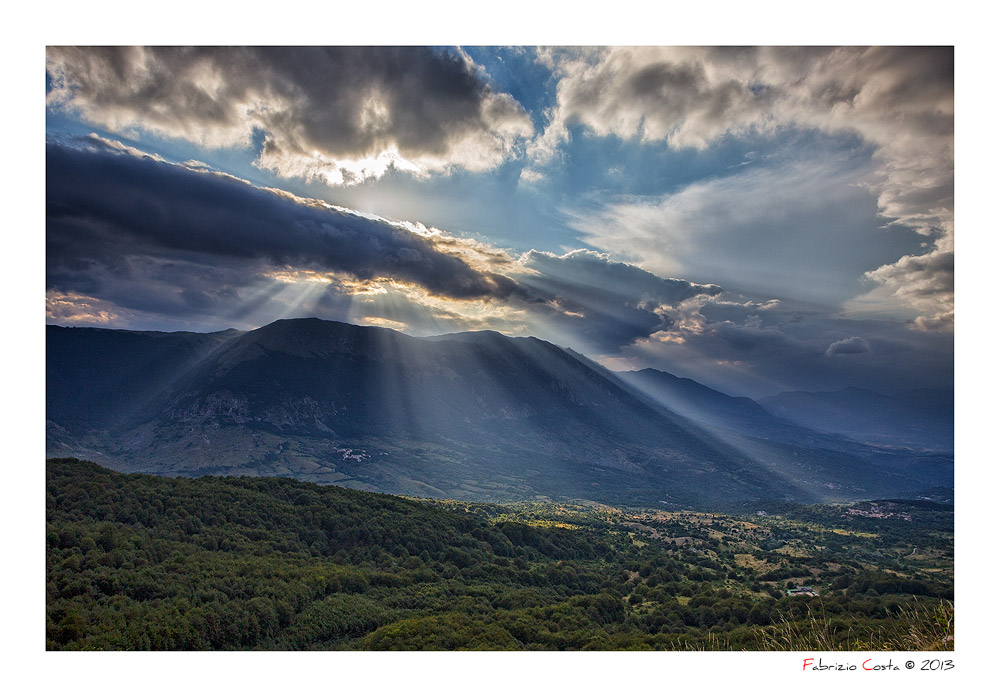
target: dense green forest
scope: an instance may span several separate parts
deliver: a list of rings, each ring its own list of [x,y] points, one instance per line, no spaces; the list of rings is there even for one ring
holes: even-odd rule
[[[588,502],[538,502],[502,505],[408,499],[280,478],[225,477],[175,478],[117,473],[80,460],[58,459],[47,462],[47,649],[162,650],[239,649],[494,649],[953,650],[953,524],[950,506],[902,500],[816,506],[773,504],[750,515],[616,508]],[[789,595],[796,586],[809,586],[815,595]]]

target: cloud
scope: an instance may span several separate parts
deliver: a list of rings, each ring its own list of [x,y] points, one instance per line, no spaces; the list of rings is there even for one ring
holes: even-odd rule
[[[531,334],[595,356],[619,356],[619,367],[658,367],[735,393],[762,395],[789,389],[828,389],[854,384],[891,391],[908,387],[947,385],[953,367],[950,336],[937,334],[921,335],[919,342],[900,324],[831,318],[804,307],[777,301],[756,302],[711,285],[664,277],[589,249],[562,254],[533,250],[520,256],[415,223],[388,221],[274,190],[258,188],[233,177],[144,156],[92,138],[79,146],[50,142],[47,151],[47,308],[50,322],[139,328],[213,330],[229,327],[252,328],[283,317],[312,316],[406,328],[409,333],[424,334],[490,328],[513,334]],[[830,361],[825,353],[846,338],[864,336],[871,349],[848,360]]]
[[[553,284],[573,283],[587,284],[595,295],[615,296],[640,299],[646,306],[673,305],[698,295],[717,295],[723,290],[715,284],[697,284],[684,280],[672,278],[663,278],[636,266],[614,260],[607,254],[585,249],[578,249],[562,255],[531,250],[521,257],[520,262],[525,266],[536,271]]]
[[[88,317],[91,324],[126,324],[160,318],[160,327],[249,328],[287,316],[313,315],[348,321],[380,322],[418,334],[488,328],[557,339],[563,344],[611,351],[670,326],[672,309],[689,298],[719,294],[722,288],[658,276],[595,251],[579,250],[562,255],[533,250],[519,257],[491,245],[407,221],[391,221],[273,189],[260,188],[224,173],[169,162],[94,136],[47,144],[47,281],[51,321]]]
[[[506,276],[474,268],[458,255],[437,249],[433,237],[415,233],[411,228],[278,191],[258,188],[231,176],[189,168],[116,150],[92,140],[90,149],[81,150],[50,143],[47,148],[47,260],[50,278],[64,278],[99,267],[121,276],[135,275],[137,259],[171,259],[176,264],[228,265],[235,268],[296,267],[345,272],[361,280],[389,276],[420,285],[433,294],[461,299],[504,298],[526,292]]]
[[[875,195],[880,215],[931,239],[934,249],[950,250],[953,238],[954,52],[950,47],[910,48],[905,47],[619,48],[601,49],[560,49],[542,53],[539,58],[558,76],[557,101],[545,131],[529,146],[535,172],[556,158],[575,127],[592,136],[665,142],[675,148],[704,148],[726,135],[773,135],[789,128],[855,135],[873,148],[874,169],[864,182]],[[893,286],[896,305],[925,312],[915,326],[948,315],[951,299],[945,290],[932,302],[922,291],[930,286],[947,287],[948,271],[931,258],[923,263],[940,269],[930,285],[922,278],[910,289],[907,269],[913,262],[899,257],[900,269],[883,269],[881,264],[868,278]]]
[[[866,162],[854,156],[838,155],[829,143],[812,143],[806,161],[793,152],[765,166],[738,170],[723,177],[699,181],[663,195],[622,197],[597,207],[570,211],[571,224],[585,234],[583,240],[596,247],[612,251],[661,276],[676,275],[715,282],[729,288],[764,296],[794,297],[834,307],[863,291],[860,281],[868,270],[894,261],[906,252],[919,252],[921,237],[905,229],[878,230],[875,201],[856,181],[872,171]]]
[[[746,51],[723,52],[666,48],[618,48],[609,50],[573,51],[554,58],[553,67],[561,78],[558,85],[558,105],[554,121],[558,130],[563,125],[581,125],[594,134],[602,136],[637,137],[644,141],[665,140],[675,147],[702,147],[735,126],[763,120],[775,95],[768,89],[755,89],[749,82],[744,63]]]
[[[635,266],[613,260],[606,254],[580,249],[560,255],[532,250],[520,257],[519,261],[528,272],[516,275],[519,282],[551,301],[545,306],[547,331],[573,337],[576,349],[588,352],[610,353],[672,325],[671,311],[681,303],[694,297],[711,296],[723,292],[719,286],[692,283],[686,280],[663,278]],[[542,308],[535,308],[536,313],[543,312]]]
[[[848,354],[857,354],[869,352],[871,348],[867,340],[861,337],[854,336],[849,338],[841,339],[830,344],[825,353],[826,356],[831,357],[835,355]]]
[[[477,66],[462,52],[416,47],[189,47],[115,47],[97,48],[51,47],[47,49],[47,68],[52,87],[47,98],[50,107],[69,110],[91,123],[121,134],[141,130],[210,147],[249,147],[255,138],[263,139],[257,165],[281,176],[324,180],[332,184],[349,184],[398,170],[422,175],[457,168],[478,171],[490,170],[516,153],[533,129],[526,111],[508,94],[495,92]]]
[[[926,331],[954,331],[954,252],[950,247],[951,237],[937,240],[930,251],[922,255],[908,255],[891,264],[887,264],[867,273],[868,278],[879,283],[881,287],[872,296],[885,295],[888,291],[892,297],[918,309],[922,313],[914,321],[914,327]],[[862,298],[857,305],[861,306],[866,298]]]
[[[93,297],[79,294],[68,294],[57,292],[52,292],[47,295],[46,302],[46,315],[52,321],[63,324],[106,325],[114,323],[121,320],[121,316],[114,305]]]
[[[830,390],[852,385],[889,393],[924,387],[949,388],[953,383],[954,361],[952,339],[949,335],[916,333],[897,322],[833,317],[800,304],[767,302],[760,303],[725,293],[711,298],[693,298],[680,304],[671,314],[674,320],[668,329],[637,340],[604,362],[618,370],[651,367],[695,380],[731,394],[756,398],[788,390]],[[850,360],[830,360],[850,353]]]

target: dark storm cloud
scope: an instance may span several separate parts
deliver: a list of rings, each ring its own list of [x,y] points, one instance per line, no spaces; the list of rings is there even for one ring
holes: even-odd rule
[[[728,347],[730,355],[739,356],[743,358],[775,352],[782,353],[798,348],[801,343],[776,328],[764,327],[754,321],[743,325],[728,321],[711,325],[705,330],[705,335],[720,341]]]
[[[697,284],[677,279],[665,279],[632,265],[612,260],[608,255],[588,250],[578,250],[561,255],[533,250],[521,257],[522,264],[538,273],[519,277],[519,281],[535,290],[540,296],[552,298],[549,322],[559,329],[580,337],[586,344],[585,350],[610,353],[638,339],[669,328],[673,321],[668,313],[679,303],[699,295],[717,295],[723,291],[719,286]]]
[[[155,280],[136,269],[137,257],[201,265],[214,270],[223,265],[236,269],[296,267],[348,273],[361,280],[386,277],[420,285],[432,294],[458,299],[501,298],[527,293],[515,281],[501,275],[475,269],[461,258],[436,250],[431,240],[399,226],[346,212],[270,190],[260,189],[234,178],[122,153],[93,141],[95,147],[84,150],[53,143],[47,146],[47,265],[50,281],[62,290],[94,293],[105,274],[128,278]],[[190,290],[187,302],[207,302],[207,296]],[[170,273],[170,268],[159,266],[161,273]]]
[[[47,148],[47,281],[54,306],[67,313],[73,301],[97,308],[127,324],[129,317],[155,318],[201,326],[251,326],[293,313],[343,319],[372,317],[418,333],[487,327],[490,321],[513,332],[548,336],[583,349],[607,353],[672,326],[671,310],[688,298],[720,294],[720,287],[664,278],[596,252],[580,250],[560,256],[536,250],[519,257],[487,244],[430,231],[415,223],[393,223],[265,188],[213,171],[176,164],[94,136],[80,140],[51,141]],[[451,301],[488,301],[489,309],[455,305]],[[393,282],[375,287],[381,278]]]
[[[249,145],[255,133],[262,134],[263,142],[258,164],[283,176],[319,177],[339,184],[384,173],[390,161],[397,167],[442,170],[454,165],[478,171],[493,167],[506,159],[517,140],[531,134],[529,117],[509,94],[495,94],[473,62],[459,52],[418,47],[49,47],[46,66],[53,86],[48,103],[74,111],[89,122],[121,133],[135,127],[213,147]]]
[[[588,295],[595,297],[611,295],[640,299],[643,303],[652,307],[663,304],[673,305],[698,295],[717,295],[723,291],[719,286],[711,284],[696,284],[682,279],[665,279],[631,264],[614,261],[607,254],[581,249],[560,255],[532,250],[525,255],[523,262],[526,266],[540,272],[543,278],[552,283],[575,283],[589,287]]]
[[[50,290],[99,298],[142,315],[204,320],[210,318],[221,307],[227,307],[230,318],[237,319],[253,310],[253,303],[241,298],[240,290],[256,282],[267,269],[264,264],[250,260],[236,261],[226,265],[200,263],[141,255],[118,258],[114,267],[93,261],[85,267],[71,268],[50,265],[47,281]]]

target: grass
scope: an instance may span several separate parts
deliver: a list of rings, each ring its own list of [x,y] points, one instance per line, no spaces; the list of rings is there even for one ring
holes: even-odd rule
[[[954,607],[952,601],[942,600],[935,604],[920,604],[914,600],[887,623],[864,631],[856,631],[850,627],[843,629],[843,619],[835,620],[815,617],[810,611],[806,619],[794,621],[784,617],[772,625],[754,629],[755,641],[742,650],[770,651],[954,651]],[[730,651],[735,650],[726,637],[711,632],[697,639],[678,639],[670,649],[685,651]]]
[[[777,623],[758,630],[759,650],[774,651],[801,651],[805,650],[836,651],[954,651],[954,607],[952,601],[942,600],[935,605],[913,603],[901,609],[894,621],[862,632],[856,632],[850,627],[845,631],[831,620],[816,617],[810,612],[805,620],[793,621],[783,618]]]

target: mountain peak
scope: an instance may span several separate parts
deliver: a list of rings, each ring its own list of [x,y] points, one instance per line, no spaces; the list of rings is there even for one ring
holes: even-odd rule
[[[693,381],[659,373],[664,399],[658,402],[625,379],[629,375],[654,376],[658,373],[618,374],[533,336],[512,338],[496,332],[465,332],[425,340],[387,329],[312,318],[283,319],[235,337],[62,330],[49,346],[47,383],[53,392],[48,407],[50,455],[103,452],[99,460],[120,468],[172,474],[246,474],[286,476],[405,494],[463,499],[525,499],[539,494],[645,505],[665,500],[689,505],[784,496],[806,500],[897,492],[914,483],[852,456],[810,450],[808,444],[759,443],[708,427],[713,423],[742,425],[759,438],[764,425],[774,433],[773,419],[749,399],[726,396]],[[940,485],[945,475],[935,475],[920,484]]]
[[[361,326],[343,322],[310,317],[302,318],[281,319],[246,333],[227,347],[220,359],[220,365],[230,366],[243,361],[255,359],[269,353],[279,353],[302,358],[325,358],[335,354],[356,355],[381,350],[400,341],[414,340],[409,336],[388,328]]]

